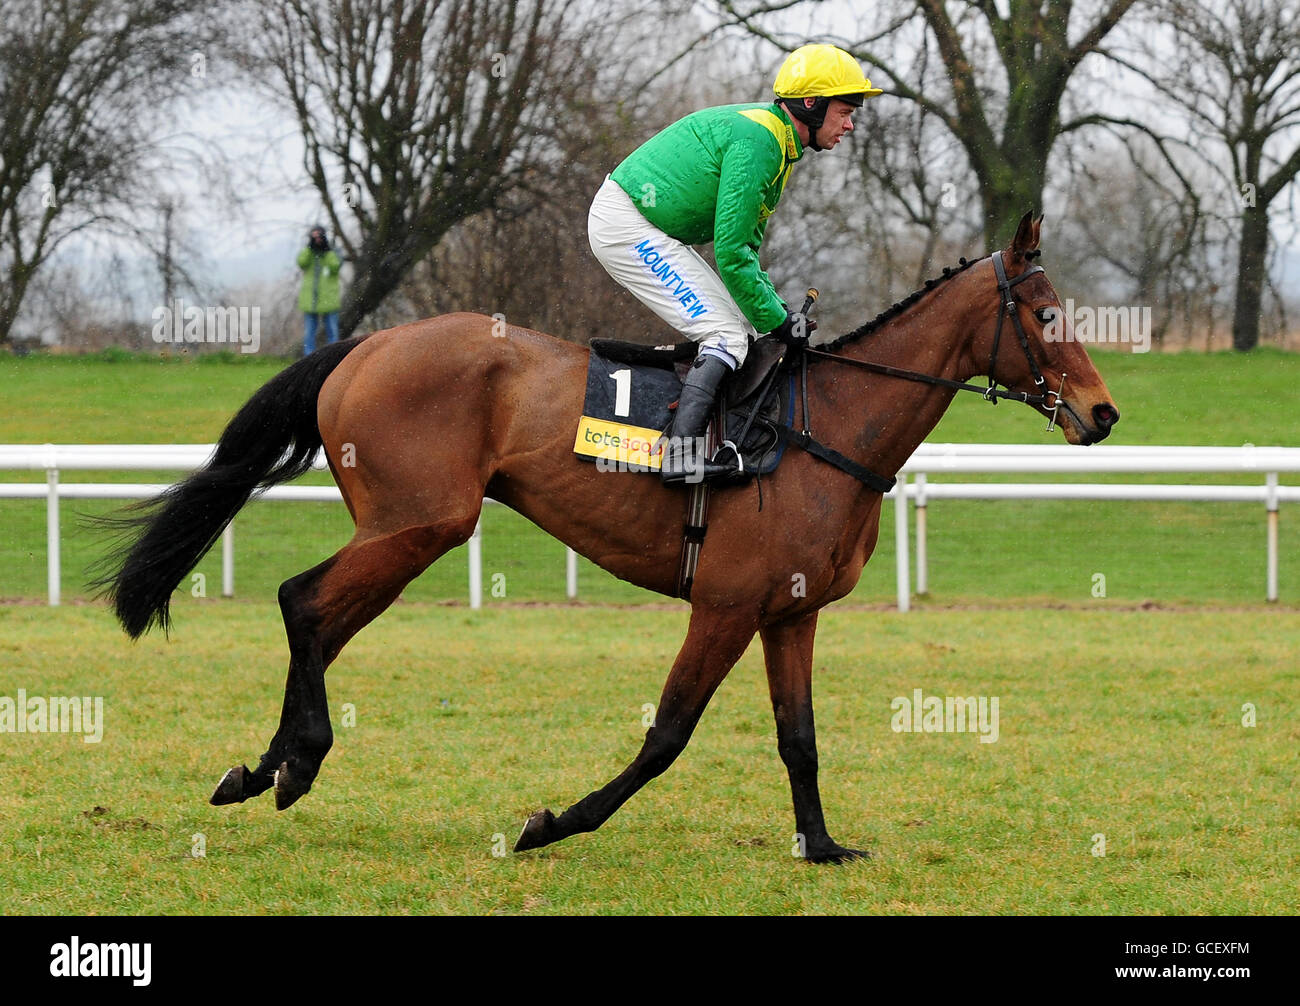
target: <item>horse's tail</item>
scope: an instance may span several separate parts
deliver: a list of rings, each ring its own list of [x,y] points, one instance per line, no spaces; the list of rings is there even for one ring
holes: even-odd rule
[[[137,512],[125,517],[108,517],[105,522],[125,532],[124,539],[98,565],[99,576],[90,584],[110,601],[127,635],[136,639],[156,623],[166,632],[170,627],[169,603],[173,591],[206,553],[257,489],[282,483],[306,472],[322,442],[317,423],[317,398],[326,379],[365,336],[329,344],[283,370],[255,393],[226,426],[207,465],[156,497],[128,508]]]

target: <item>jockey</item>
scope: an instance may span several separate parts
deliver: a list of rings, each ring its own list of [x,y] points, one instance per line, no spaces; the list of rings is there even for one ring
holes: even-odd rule
[[[662,319],[701,347],[681,391],[661,474],[666,484],[729,474],[736,465],[708,461],[685,447],[701,443],[721,380],[743,363],[751,340],[767,332],[789,343],[807,337],[805,320],[786,306],[758,262],[768,218],[776,208],[792,168],[806,149],[831,149],[853,128],[851,116],[867,97],[879,94],[850,54],[829,44],[798,47],[784,62],[774,83],[775,103],[726,105],[693,112],[649,139],[618,165],[597,193],[588,215],[591,249],[608,273]],[[691,246],[713,243],[717,274]]]

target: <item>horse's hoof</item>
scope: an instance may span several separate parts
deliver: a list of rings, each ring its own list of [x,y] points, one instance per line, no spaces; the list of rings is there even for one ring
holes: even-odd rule
[[[224,775],[210,798],[210,805],[218,806],[241,802],[248,798],[246,791],[245,782],[250,773],[245,765],[239,765],[228,770]]]
[[[299,779],[291,773],[287,762],[283,762],[274,774],[275,805],[278,811],[284,811],[310,790],[311,786],[310,782],[303,785]]]
[[[520,852],[545,846],[557,840],[559,836],[555,834],[556,819],[550,809],[544,809],[531,815],[525,823],[513,851]]]
[[[841,864],[855,860],[872,860],[872,854],[866,850],[851,849],[836,845],[826,850],[820,850],[816,852],[809,851],[806,858],[809,862],[832,864]]]

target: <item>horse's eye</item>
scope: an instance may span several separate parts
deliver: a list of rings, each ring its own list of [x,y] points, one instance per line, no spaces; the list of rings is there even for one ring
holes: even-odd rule
[[[1057,315],[1056,307],[1045,307],[1036,310],[1034,313],[1039,322],[1045,325],[1049,324],[1056,319]]]

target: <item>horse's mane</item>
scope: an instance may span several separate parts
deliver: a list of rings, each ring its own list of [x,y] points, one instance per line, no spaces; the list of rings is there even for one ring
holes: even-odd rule
[[[968,260],[962,256],[957,267],[944,267],[941,275],[925,281],[924,286],[887,308],[867,323],[827,344],[817,347],[821,351],[834,352],[855,341],[878,330],[883,324],[901,314],[934,288],[967,269],[983,258]],[[1030,259],[1038,257],[1038,249],[1026,253],[1025,257]]]
[[[913,305],[934,288],[964,271],[981,259],[968,260],[962,256],[957,267],[944,267],[941,275],[925,281],[924,286],[898,301],[858,328],[830,342],[819,347],[822,351],[833,352],[874,332],[887,322],[901,314]]]

